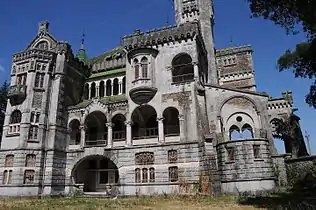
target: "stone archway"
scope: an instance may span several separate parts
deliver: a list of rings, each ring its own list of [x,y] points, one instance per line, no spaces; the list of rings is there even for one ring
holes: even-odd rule
[[[72,176],[73,180],[76,185],[83,185],[83,192],[95,192],[106,193],[108,194],[111,190],[111,194],[115,193],[117,188],[119,184],[119,173],[118,168],[114,162],[108,158],[104,156],[89,156],[79,161],[74,167],[72,172]]]

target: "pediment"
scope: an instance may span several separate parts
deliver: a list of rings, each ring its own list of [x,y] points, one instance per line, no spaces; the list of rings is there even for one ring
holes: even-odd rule
[[[37,48],[38,44],[42,42],[47,42],[48,46],[48,49],[46,50],[51,50],[55,49],[57,45],[57,41],[52,35],[48,33],[45,34],[41,33],[43,34],[38,34],[29,45],[26,49],[27,50],[34,49],[32,48]]]

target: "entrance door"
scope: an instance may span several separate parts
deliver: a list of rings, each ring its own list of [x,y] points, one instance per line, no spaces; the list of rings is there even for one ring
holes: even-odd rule
[[[74,173],[73,177],[75,177],[75,184],[84,184],[84,192],[106,192],[106,184],[114,185],[118,185],[119,175],[117,166],[110,160],[105,157],[99,156],[91,156],[83,161],[77,166],[73,172]]]

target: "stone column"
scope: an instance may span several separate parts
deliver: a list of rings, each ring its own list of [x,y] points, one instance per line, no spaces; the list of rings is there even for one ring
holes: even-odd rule
[[[123,94],[122,93],[122,82],[120,80],[119,85],[119,95]]]
[[[107,142],[107,146],[108,148],[112,148],[113,146],[113,136],[112,136],[113,134],[112,129],[113,125],[110,121],[110,123],[106,123],[107,129],[108,129]]]
[[[95,94],[98,99],[99,96],[99,85],[96,85],[96,94]]]
[[[125,122],[126,128],[126,146],[132,146],[132,121],[127,121]]]
[[[91,99],[91,85],[89,85],[88,98],[89,99]]]
[[[161,143],[163,143],[165,141],[164,130],[164,126],[163,122],[164,118],[162,117],[158,118],[157,117],[158,125],[159,141]]]
[[[82,147],[82,149],[85,145],[85,141],[86,127],[84,126],[80,126],[80,130],[81,134],[80,136],[81,138],[80,143],[80,147]]]
[[[179,115],[178,118],[179,118],[180,134],[180,140],[181,142],[185,141],[185,126],[184,115]]]
[[[199,70],[198,63],[196,62],[193,63],[194,67],[194,77],[195,79],[199,79]]]
[[[111,96],[115,95],[114,94],[114,80],[112,80],[111,84],[111,88],[112,92],[111,90]]]

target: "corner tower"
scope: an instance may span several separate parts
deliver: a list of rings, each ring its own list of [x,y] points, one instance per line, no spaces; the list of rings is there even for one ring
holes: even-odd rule
[[[215,58],[214,35],[213,31],[214,25],[214,13],[213,0],[173,0],[175,9],[175,16],[176,22],[178,26],[184,23],[189,22],[193,22],[198,21],[200,26],[201,33],[207,53],[208,69],[208,78],[207,83],[212,84],[218,84],[218,80],[216,64]]]

